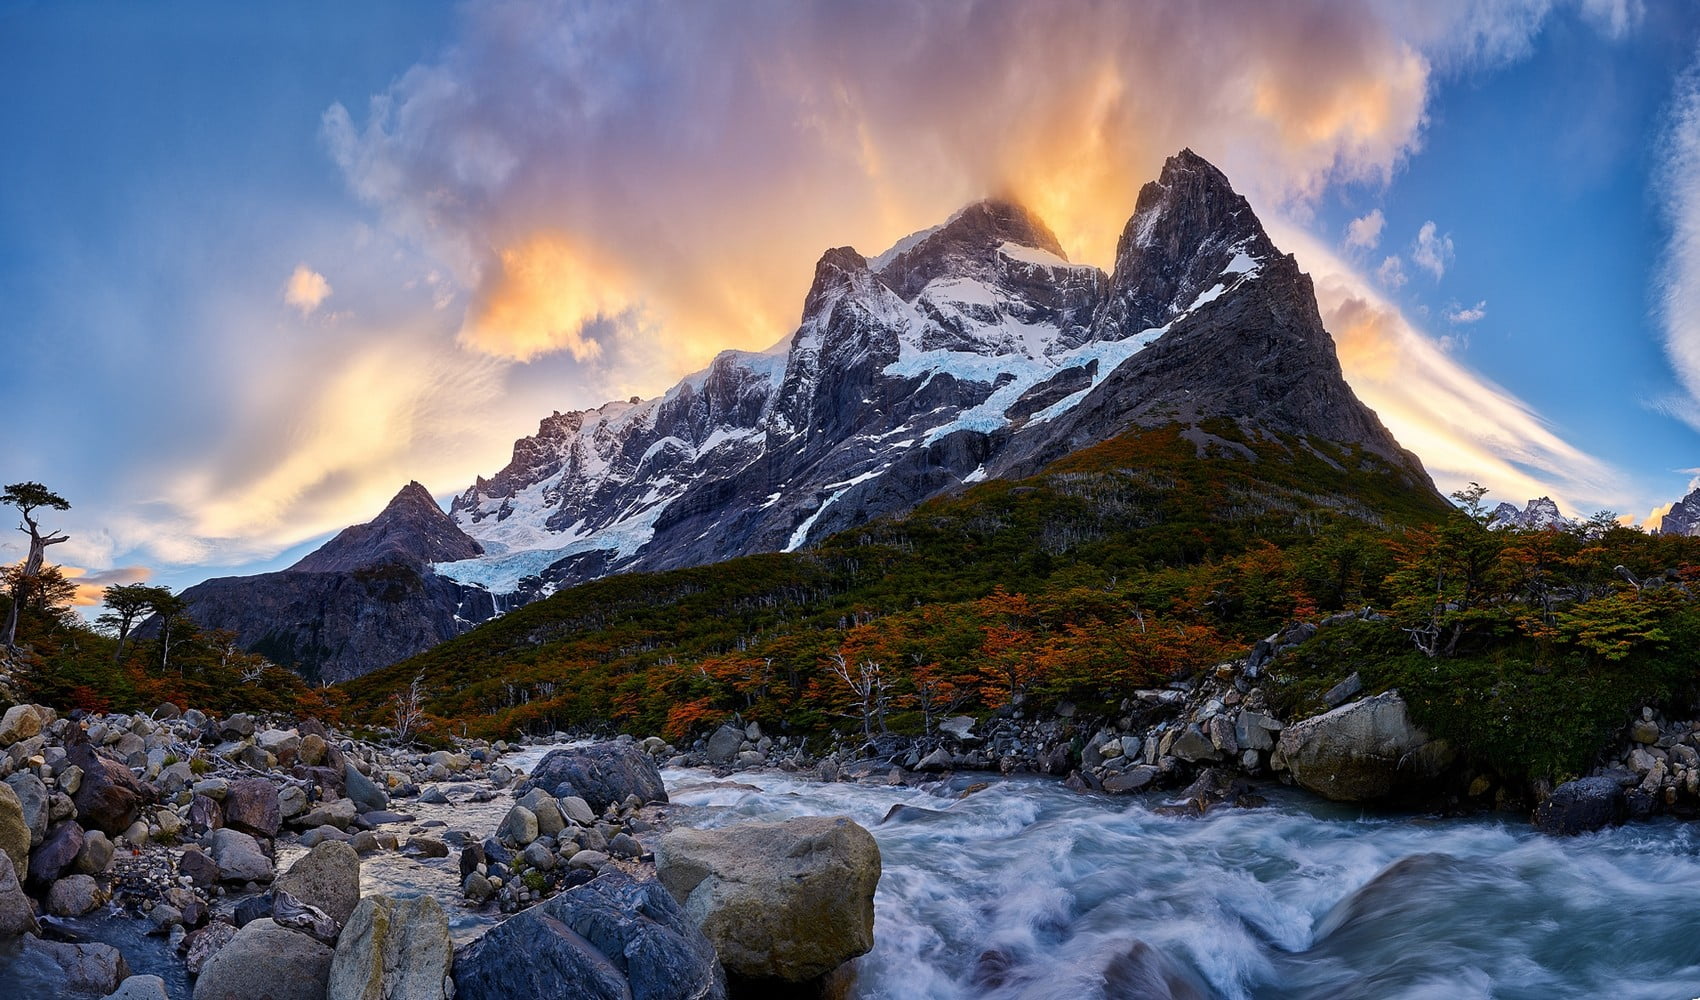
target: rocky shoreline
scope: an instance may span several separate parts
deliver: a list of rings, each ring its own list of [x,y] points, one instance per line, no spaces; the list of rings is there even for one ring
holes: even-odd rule
[[[816,780],[908,785],[1027,773],[1053,776],[1080,793],[1170,792],[1160,810],[1196,814],[1220,804],[1256,806],[1261,783],[1288,782],[1335,801],[1448,810],[1499,810],[1529,815],[1538,830],[1567,835],[1653,815],[1700,813],[1700,722],[1665,720],[1646,707],[1594,773],[1554,788],[1515,786],[1469,768],[1447,745],[1416,728],[1397,691],[1366,695],[1350,680],[1327,694],[1330,711],[1297,721],[1278,718],[1265,689],[1269,658],[1315,632],[1303,625],[1183,685],[1133,693],[1115,718],[1085,718],[1065,704],[1049,719],[948,717],[930,736],[847,739],[813,756],[804,740],[765,734],[756,723],[724,725],[685,748],[628,736],[551,752],[526,773],[501,761],[519,745],[472,743],[426,753],[362,742],[310,720],[216,718],[164,704],[152,714],[59,716],[45,706],[14,705],[0,717],[0,934],[11,961],[49,970],[68,996],[150,998],[173,995],[158,976],[133,977],[117,948],[80,938],[63,923],[98,911],[122,914],[169,943],[194,981],[192,1000],[244,997],[256,974],[277,982],[273,1000],[564,995],[518,984],[499,958],[519,946],[540,957],[536,976],[576,978],[668,976],[698,984],[693,995],[841,995],[854,957],[872,948],[872,901],[880,857],[869,833],[845,818],[745,825],[729,834],[672,827],[659,767],[702,767],[721,777],[769,768]],[[457,951],[438,899],[360,895],[361,860],[381,855],[458,861],[459,907],[505,919]],[[421,805],[512,802],[494,828],[469,832],[407,811]],[[614,958],[637,949],[661,964],[636,969]],[[285,869],[279,857],[306,851]]]

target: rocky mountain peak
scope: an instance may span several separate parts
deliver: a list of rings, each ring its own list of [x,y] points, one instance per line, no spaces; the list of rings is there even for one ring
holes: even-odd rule
[[[403,487],[373,521],[346,528],[324,545],[290,567],[290,572],[351,572],[391,565],[422,567],[435,562],[470,558],[483,554],[483,547],[463,532],[420,483],[413,481]]]
[[[1005,245],[1039,251],[1065,265],[1068,258],[1053,232],[1035,215],[1019,204],[1001,199],[989,199],[969,205],[936,229],[920,235],[919,239],[876,267],[881,281],[904,300],[912,302],[930,282],[942,278],[990,280],[1000,273]]]
[[[1489,527],[1500,528],[1516,527],[1531,530],[1541,530],[1549,528],[1561,528],[1569,526],[1572,522],[1563,515],[1555,501],[1549,497],[1543,496],[1528,501],[1524,508],[1520,509],[1511,503],[1501,502],[1489,516]]]
[[[1226,175],[1190,149],[1185,149],[1167,160],[1158,179],[1142,186],[1133,214],[1120,237],[1110,299],[1098,321],[1101,337],[1106,327],[1118,327],[1125,335],[1162,325],[1215,284],[1225,271],[1243,271],[1280,256],[1244,197],[1235,192]]]
[[[1658,529],[1660,534],[1696,536],[1700,536],[1700,486],[1697,486],[1681,500],[1675,503],[1662,519]]]

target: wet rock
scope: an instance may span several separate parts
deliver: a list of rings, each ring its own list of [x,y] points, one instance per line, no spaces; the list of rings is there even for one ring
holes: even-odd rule
[[[745,737],[742,731],[730,725],[722,725],[710,737],[707,743],[706,758],[710,763],[721,764],[730,763],[738,752]]]
[[[1103,974],[1103,1000],[1209,1000],[1213,995],[1207,984],[1178,962],[1142,941],[1134,941],[1128,949],[1112,958]]]
[[[261,778],[245,778],[230,783],[222,804],[223,824],[258,837],[275,838],[282,822],[277,788],[271,782]]]
[[[1450,751],[1442,741],[1433,741],[1411,722],[1404,700],[1395,692],[1389,692],[1346,705],[1286,727],[1277,743],[1277,752],[1300,786],[1336,801],[1364,802],[1384,798],[1398,790],[1437,776],[1450,761]]]
[[[9,941],[23,934],[31,934],[39,932],[33,909],[18,878],[9,855],[0,853],[0,941]]]
[[[453,952],[446,915],[433,897],[423,896],[399,901],[381,895],[364,898],[350,918],[335,948],[326,1000],[444,1000],[453,961]]]
[[[677,829],[664,835],[656,851],[657,876],[713,943],[727,971],[742,977],[798,983],[812,981],[873,947],[873,896],[881,871],[879,849],[869,832],[846,817],[806,817],[775,823],[745,823],[714,830]]]
[[[22,951],[25,955],[50,963],[59,969],[61,985],[69,992],[102,995],[115,991],[130,972],[123,957],[116,949],[104,944],[94,943],[77,944],[43,940],[27,934],[23,939]]]
[[[298,860],[277,881],[275,887],[279,892],[287,892],[302,902],[317,907],[331,916],[339,927],[344,924],[358,903],[360,897],[359,882],[360,862],[358,854],[350,844],[338,842],[325,842],[316,846],[305,856]]]
[[[1274,749],[1276,736],[1282,727],[1281,723],[1270,716],[1249,710],[1241,710],[1235,719],[1235,736],[1238,746],[1243,750],[1253,750],[1268,751]]]
[[[638,881],[622,873],[610,873],[568,890],[499,924],[459,953],[452,968],[457,1000],[603,1000],[628,997],[639,1000],[725,1000],[725,980],[713,947],[659,883]]]
[[[1114,794],[1128,793],[1143,789],[1151,785],[1161,773],[1157,767],[1149,765],[1138,765],[1123,772],[1107,777],[1103,780],[1104,791]]]
[[[46,910],[51,916],[66,917],[76,917],[92,912],[105,902],[105,896],[93,877],[88,875],[71,875],[53,883],[47,895]]]
[[[586,747],[555,750],[543,758],[530,778],[518,788],[522,794],[534,788],[542,788],[557,797],[578,796],[598,813],[635,795],[640,803],[667,802],[667,794],[653,759],[633,743],[606,742]]]
[[[246,925],[204,965],[193,990],[193,1000],[256,1000],[256,984],[264,984],[266,1000],[325,1000],[327,983],[333,954],[330,948],[308,936],[280,926],[268,918],[260,918]]]
[[[273,865],[254,838],[242,832],[227,828],[212,831],[207,840],[211,856],[218,868],[220,882],[271,882],[274,876]]]
[[[151,975],[134,975],[125,979],[113,993],[107,995],[103,1000],[171,1000],[164,982],[160,977]]]
[[[187,969],[192,974],[199,975],[210,958],[237,936],[237,928],[229,923],[215,921],[187,935],[182,944]]]
[[[440,839],[429,837],[416,836],[409,838],[402,850],[405,855],[422,858],[442,858],[448,856],[448,845]]]
[[[1571,781],[1560,785],[1534,811],[1532,822],[1536,829],[1552,834],[1572,835],[1596,830],[1623,822],[1627,811],[1624,792],[1617,780],[1608,776],[1596,776]]]

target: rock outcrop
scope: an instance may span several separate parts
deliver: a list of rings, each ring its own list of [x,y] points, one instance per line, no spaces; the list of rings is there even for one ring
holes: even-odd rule
[[[254,1000],[258,996],[270,1000],[325,1000],[333,954],[331,948],[307,935],[278,925],[269,918],[259,918],[244,925],[231,941],[216,952],[203,968],[195,984],[192,1000]]]
[[[1286,768],[1298,785],[1334,801],[1367,802],[1386,798],[1401,788],[1409,788],[1436,777],[1451,760],[1451,752],[1443,741],[1433,741],[1411,721],[1404,700],[1392,691],[1360,700],[1287,726],[1281,733],[1273,766]]]
[[[382,895],[363,898],[350,916],[335,949],[329,977],[327,1000],[444,1000],[454,958],[446,914],[433,897],[423,896],[398,901]]]
[[[653,757],[634,744],[612,741],[587,747],[556,750],[546,755],[518,790],[522,793],[539,788],[557,797],[577,796],[597,813],[634,795],[640,803],[668,801],[666,790]]]
[[[457,1000],[637,1000],[726,1000],[724,975],[712,945],[658,882],[639,881],[621,873],[607,873],[508,919],[456,954],[453,971]]]
[[[874,935],[874,893],[881,874],[880,850],[871,835],[848,817],[802,817],[775,823],[747,823],[711,830],[679,829],[664,835],[656,852],[657,876],[709,938],[728,972],[740,978],[800,984],[818,980],[849,960],[872,950]]]

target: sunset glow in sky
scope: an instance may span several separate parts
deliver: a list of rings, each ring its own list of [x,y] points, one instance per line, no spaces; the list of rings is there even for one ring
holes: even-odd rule
[[[1700,463],[1700,6],[1627,0],[1144,3],[992,0],[619,3],[483,0],[452,6],[417,3],[0,3],[0,277],[9,431],[0,442],[0,478],[44,481],[73,502],[58,555],[93,583],[150,578],[172,584],[283,566],[342,526],[369,518],[410,478],[445,496],[506,463],[512,443],[550,413],[662,390],[724,348],[765,348],[792,330],[819,253],[847,243],[870,255],[987,194],[1012,195],[1048,221],[1072,257],[1108,268],[1139,188],[1183,145],[1220,165],[1310,274],[1351,384],[1447,490],[1476,479],[1516,503],[1548,492],[1572,514],[1607,508],[1640,517],[1686,493]]]

